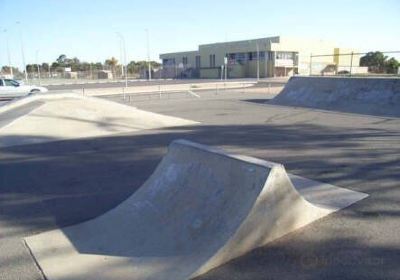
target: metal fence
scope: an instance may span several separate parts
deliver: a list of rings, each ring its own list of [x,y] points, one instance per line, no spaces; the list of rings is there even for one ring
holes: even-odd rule
[[[400,76],[400,51],[390,51],[386,52],[367,52],[369,53],[352,52],[332,54],[310,54],[309,71],[310,75],[331,76],[335,75],[350,76]]]
[[[0,72],[0,77],[9,78],[24,81],[25,84],[47,85],[70,84],[78,84],[106,82],[116,82],[128,80],[142,80],[149,79],[149,72],[147,67],[143,67],[134,72],[135,73],[129,72],[125,76],[125,70],[122,69],[122,65],[118,65],[113,68],[103,66],[99,69],[90,69],[82,71],[76,71],[72,70],[67,67],[45,67],[34,65],[34,67],[27,68],[26,75],[15,67],[12,72],[8,67],[7,71]],[[164,79],[162,68],[151,68],[151,78],[156,79]]]

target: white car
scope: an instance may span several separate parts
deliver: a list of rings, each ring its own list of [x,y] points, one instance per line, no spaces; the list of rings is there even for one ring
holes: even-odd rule
[[[6,99],[11,98],[20,97],[28,95],[32,93],[47,92],[47,88],[39,86],[31,85],[25,85],[14,80],[10,79],[0,79],[0,99]]]

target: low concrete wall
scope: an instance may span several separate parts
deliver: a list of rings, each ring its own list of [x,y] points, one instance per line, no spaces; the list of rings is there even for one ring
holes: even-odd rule
[[[283,105],[307,107],[345,112],[366,114],[384,116],[400,117],[400,79],[396,78],[360,78],[338,77],[292,77],[287,84],[281,93],[270,102],[279,105]]]

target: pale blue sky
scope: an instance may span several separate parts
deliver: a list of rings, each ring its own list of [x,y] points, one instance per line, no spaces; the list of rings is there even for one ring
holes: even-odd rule
[[[120,57],[119,42],[115,32],[121,32],[126,40],[128,60],[146,59],[146,36],[145,29],[149,28],[152,59],[158,59],[159,53],[197,49],[198,44],[218,42],[226,40],[241,40],[278,35],[324,39],[336,42],[342,47],[353,47],[362,51],[377,50],[400,50],[400,0],[350,1],[335,0],[331,1],[260,1],[256,0],[250,1],[219,0],[185,1],[170,0],[166,1],[100,0],[0,0],[0,66],[8,64],[6,49],[6,38],[8,38],[11,52],[12,65],[21,65],[20,40],[16,21],[20,21],[21,32],[25,47],[26,63],[34,63],[36,50],[38,50],[39,61],[53,61],[61,54],[65,54],[69,57],[77,57],[85,61],[103,61],[111,56]],[[8,29],[7,34],[2,29]]]

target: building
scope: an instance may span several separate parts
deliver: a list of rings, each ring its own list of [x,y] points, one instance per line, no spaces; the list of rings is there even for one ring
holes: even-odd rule
[[[107,70],[102,70],[98,71],[97,75],[98,79],[113,79],[113,75],[111,71]]]
[[[70,71],[68,72],[64,72],[64,78],[67,79],[76,79],[78,78],[78,74],[79,73]]]
[[[181,52],[161,54],[160,57],[163,67],[163,76],[166,78],[225,78],[246,78],[286,76],[297,74],[307,75],[311,73],[316,74],[320,74],[329,65],[333,65],[338,62],[339,56],[341,50],[334,43],[320,40],[299,39],[281,36],[271,37],[256,39],[200,45],[196,51]],[[331,55],[329,56],[323,56],[310,58],[315,54]],[[358,60],[353,66],[358,66]]]

